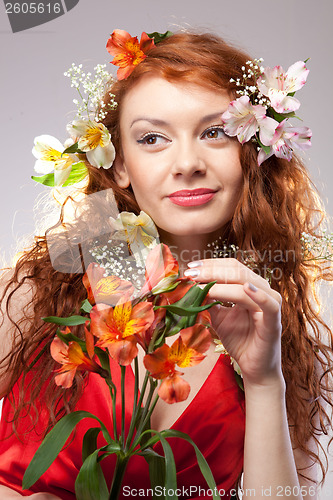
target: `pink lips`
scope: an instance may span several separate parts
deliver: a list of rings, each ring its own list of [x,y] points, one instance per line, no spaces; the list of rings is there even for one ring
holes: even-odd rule
[[[211,200],[217,192],[211,189],[201,188],[200,189],[190,190],[182,190],[172,193],[169,197],[170,201],[176,205],[185,206],[196,206],[204,204]]]

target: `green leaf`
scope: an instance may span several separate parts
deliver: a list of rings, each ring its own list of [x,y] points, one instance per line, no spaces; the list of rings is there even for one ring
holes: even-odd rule
[[[76,143],[70,146],[64,150],[61,156],[63,156],[63,154],[78,153],[84,153],[83,151],[79,149],[78,144],[78,142],[76,142]]]
[[[271,113],[273,118],[280,123],[284,120],[290,118],[292,118],[296,116],[294,111],[287,113],[279,113],[272,109],[272,113]],[[289,94],[287,95],[291,95],[293,94]]]
[[[109,357],[108,353],[100,348],[95,346],[95,353],[97,356],[103,369],[107,371],[108,372],[110,377],[111,377],[110,370]]]
[[[103,448],[103,451],[106,451],[105,456],[112,454],[117,454],[122,451],[121,448],[121,446],[116,441],[112,440],[108,445]]]
[[[259,145],[264,151],[267,154],[271,153],[270,152],[270,146],[266,146],[262,144],[258,135],[256,135],[256,138]]]
[[[85,352],[87,352],[86,347],[86,342],[81,339],[70,332],[71,333],[65,334],[63,333],[58,329],[56,333],[56,334],[64,343],[68,345],[71,341],[77,342],[84,351]]]
[[[81,305],[80,312],[88,313],[88,315],[91,311],[93,306],[90,303],[88,299],[85,299],[82,303]]]
[[[77,477],[75,483],[75,492],[77,500],[109,500],[109,494],[108,489],[103,472],[99,463],[98,453],[101,450],[97,449],[85,459]]]
[[[156,44],[165,39],[173,35],[173,32],[172,32],[168,30],[164,33],[155,32],[148,34],[150,33],[147,33],[148,37],[154,39],[154,43]]]
[[[31,176],[31,179],[37,182],[50,187],[54,187],[54,173],[50,173],[42,176]]]
[[[209,309],[215,305],[219,304],[221,305],[223,304],[219,301],[215,301],[215,302],[204,305],[205,306],[191,307],[183,308],[176,306],[173,304],[162,306],[156,306],[155,305],[154,310],[160,308],[164,308],[171,312],[176,314],[180,316],[191,316],[198,313],[203,311]]]
[[[77,183],[84,179],[88,174],[88,170],[84,162],[81,161],[73,165],[70,173],[68,179],[61,185],[65,186],[69,186]],[[50,173],[42,176],[31,176],[32,179],[37,182],[50,187],[54,187],[55,185],[54,177],[54,173]]]
[[[214,492],[218,492],[216,485],[213,475],[207,462],[205,458],[197,446],[191,438],[186,434],[180,431],[178,431],[171,429],[167,429],[169,430],[161,431],[160,435],[167,437],[176,437],[184,439],[192,445],[194,449],[196,454],[197,460],[200,470],[208,485],[211,490],[213,490],[213,500],[221,500],[220,495]]]
[[[89,319],[87,318],[82,316],[76,315],[72,315],[74,316],[66,317],[61,317],[51,316],[42,318],[45,322],[57,324],[65,326],[74,326],[83,324]]]
[[[177,480],[176,467],[173,453],[170,445],[163,436],[162,433],[158,433],[159,438],[162,445],[165,457],[165,481],[166,497],[165,495],[166,500],[177,500],[178,496],[176,495],[177,485]]]
[[[176,334],[183,328],[195,325],[198,312],[195,312],[194,308],[200,306],[204,300],[210,289],[216,282],[216,280],[205,285],[203,289],[196,284],[192,286],[180,300],[171,305],[175,308],[177,307],[181,308],[177,313],[172,311],[167,309],[167,312],[165,320],[165,336],[167,337]],[[191,314],[187,315],[177,314],[182,310],[188,309],[191,308]]]
[[[147,448],[138,453],[136,454],[142,456],[146,458],[146,457],[153,458],[159,458],[163,459],[164,462],[165,458],[165,457],[161,455],[156,452],[151,448]]]
[[[142,451],[142,452],[138,454],[143,456],[147,462],[149,467],[150,485],[153,491],[153,492],[158,491],[157,486],[164,487],[166,479],[165,468],[165,457],[157,454],[153,449],[149,448]],[[164,495],[160,496],[159,494],[159,498],[165,499]],[[153,499],[157,498],[157,495],[153,495]]]
[[[88,174],[88,170],[84,162],[79,162],[75,164],[73,164],[73,165],[70,173],[68,179],[61,185],[65,187],[72,185],[77,183],[84,179]]]
[[[84,418],[92,418],[98,421],[101,425],[103,435],[108,444],[111,442],[111,438],[103,422],[96,416],[86,411],[78,411],[69,414],[62,418],[46,436],[36,452],[33,458],[25,472],[23,479],[22,486],[23,489],[29,489],[51,465],[58,455],[77,424]]]
[[[97,438],[100,432],[101,432],[101,428],[99,427],[93,427],[95,428],[90,428],[85,434],[83,438],[82,447],[82,462],[84,462],[88,456],[92,454],[97,448]]]

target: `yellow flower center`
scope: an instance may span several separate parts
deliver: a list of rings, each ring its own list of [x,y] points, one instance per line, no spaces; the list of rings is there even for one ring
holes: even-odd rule
[[[98,145],[104,146],[103,136],[103,132],[99,127],[95,126],[90,126],[87,130],[85,134],[81,139],[80,142],[83,140],[85,144],[85,148],[89,147],[89,149],[95,149]]]
[[[61,153],[58,151],[52,148],[53,147],[46,146],[46,147],[41,155],[41,160],[54,162],[60,159],[61,157]],[[63,156],[67,156],[69,155],[65,155]]]
[[[140,48],[139,44],[137,43],[133,43],[132,41],[128,41],[127,43],[126,41],[126,47],[128,51],[127,57],[128,55],[129,59],[132,59],[132,63],[133,65],[137,65],[146,57],[144,53]]]

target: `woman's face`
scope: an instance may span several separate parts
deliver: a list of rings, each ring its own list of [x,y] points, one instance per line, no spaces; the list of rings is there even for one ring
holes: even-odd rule
[[[118,157],[115,164],[117,182],[122,187],[132,186],[139,207],[151,216],[161,233],[189,236],[214,234],[228,222],[232,217],[239,198],[242,185],[242,171],[239,157],[240,145],[237,141],[226,136],[223,131],[221,116],[231,100],[226,93],[215,92],[193,84],[181,83],[173,84],[160,77],[146,77],[142,78],[126,95],[122,104],[120,123],[122,158]]]

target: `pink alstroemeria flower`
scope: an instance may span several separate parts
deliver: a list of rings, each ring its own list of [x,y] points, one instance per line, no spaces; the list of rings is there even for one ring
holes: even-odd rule
[[[290,162],[294,149],[305,150],[311,147],[311,143],[312,131],[307,127],[298,127],[298,128],[287,126],[287,120],[285,119],[278,125],[270,145],[270,152],[266,153],[262,148],[258,155],[258,163],[259,165],[268,158],[273,155],[277,156],[277,157],[286,159]]]
[[[276,129],[278,122],[272,118],[266,116],[266,108],[261,105],[252,105],[248,96],[242,96],[230,103],[227,110],[222,114],[222,118],[224,125],[224,132],[230,136],[236,136],[241,144],[243,144],[251,139],[256,133],[259,130],[260,141],[265,145],[270,145]]]
[[[298,61],[288,68],[286,73],[281,66],[275,66],[273,69],[269,67],[265,68],[264,72],[257,81],[257,85],[261,93],[270,99],[273,109],[279,113],[287,113],[295,111],[300,107],[300,102],[292,96],[288,95],[302,88],[306,81],[309,71],[306,67],[304,61]]]

